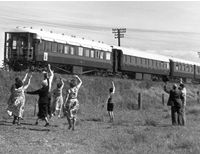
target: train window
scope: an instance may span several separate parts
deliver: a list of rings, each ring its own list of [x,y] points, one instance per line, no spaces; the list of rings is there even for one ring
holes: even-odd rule
[[[164,61],[163,63],[163,69],[166,69],[167,67],[167,65]]]
[[[127,56],[125,54],[124,57],[124,63],[126,63]]]
[[[106,53],[106,60],[110,60],[111,58],[111,53],[107,52]]]
[[[64,48],[64,52],[65,54],[69,54],[69,46],[65,45]]]
[[[58,44],[58,53],[63,53],[63,45],[62,44]]]
[[[73,55],[75,54],[74,52],[75,50],[74,47],[73,47],[72,46],[70,47],[70,54]],[[83,50],[82,50],[82,55],[83,55]],[[82,49],[84,49],[82,48]]]
[[[148,61],[148,64],[151,68],[152,66],[152,60],[150,58]]]
[[[40,51],[44,51],[45,47],[44,41],[42,41],[39,43],[39,47]]]
[[[191,72],[194,72],[194,68],[195,67],[191,66]]]
[[[132,57],[130,55],[129,58],[130,56],[129,61],[130,65],[132,62]]]
[[[184,64],[179,64],[179,70],[181,71],[185,71],[185,67]]]
[[[79,56],[83,56],[83,48],[82,47],[78,47],[78,54]]]
[[[129,56],[127,56],[126,61],[129,65],[130,61],[131,57]]]
[[[179,62],[178,67],[179,72],[181,69],[181,64]]]
[[[160,65],[161,69],[164,69],[164,62],[160,62]]]
[[[167,63],[167,67],[165,68],[169,69],[169,63]]]
[[[136,63],[136,61],[135,57],[131,57],[131,63],[134,64]]]
[[[17,49],[16,48],[17,41],[15,40],[13,40],[13,46],[12,44],[13,49]]]
[[[137,65],[141,65],[141,58],[137,57]]]
[[[152,60],[152,64],[153,68],[156,68],[156,61],[154,60]]]
[[[161,68],[161,64],[158,60],[157,63],[157,68]]]
[[[100,51],[98,50],[95,51],[96,55],[96,58],[100,58]]]
[[[145,60],[146,59],[142,58],[141,57],[142,65],[145,66]]]
[[[175,64],[175,70],[178,70],[179,68],[178,64]]]
[[[102,50],[100,53],[100,59],[103,59],[104,57],[104,52]]]
[[[57,52],[57,44],[58,43],[54,42],[52,44],[52,52]]]
[[[91,58],[94,58],[94,50],[91,50],[90,54]]]
[[[45,51],[49,52],[50,50],[51,52],[51,42],[47,41],[45,41]]]
[[[140,62],[140,65],[142,65],[142,58],[139,58]]]
[[[91,56],[90,55],[89,49],[85,49],[85,56],[87,57]]]
[[[189,65],[185,64],[183,66],[183,71],[189,72]]]
[[[145,66],[148,67],[148,59],[145,59]]]
[[[141,65],[141,58],[137,57],[136,60],[137,58],[137,65]]]
[[[16,37],[13,37],[12,49],[16,49],[17,43]]]

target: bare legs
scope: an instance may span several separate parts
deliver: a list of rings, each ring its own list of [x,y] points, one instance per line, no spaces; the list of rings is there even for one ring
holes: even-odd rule
[[[108,111],[108,114],[110,118],[110,122],[113,122],[114,120],[114,115],[113,111]]]
[[[72,115],[73,110],[69,110],[71,111],[67,112],[67,120],[69,125],[68,129],[71,129],[72,127],[72,130],[75,130],[76,119],[75,116]]]

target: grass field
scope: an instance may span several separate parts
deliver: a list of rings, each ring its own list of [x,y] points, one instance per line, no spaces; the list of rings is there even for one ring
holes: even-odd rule
[[[24,115],[24,119],[21,126],[12,125],[12,118],[9,118],[5,110],[7,106],[6,102],[9,96],[9,89],[16,76],[23,77],[24,73],[16,73],[0,72],[0,103],[1,107],[0,124],[0,153],[5,154],[9,153],[18,154],[44,154],[48,153],[63,154],[97,154],[95,153],[104,154],[177,154],[200,154],[200,125],[199,121],[200,109],[200,105],[196,101],[196,92],[198,89],[198,85],[186,85],[187,91],[187,107],[186,109],[187,123],[185,127],[176,126],[171,126],[170,114],[170,110],[168,106],[162,104],[161,97],[164,92],[162,89],[164,83],[145,81],[137,81],[118,79],[95,77],[86,77],[82,76],[83,84],[79,93],[80,106],[79,117],[75,131],[68,130],[67,119],[54,117],[51,119],[49,127],[44,127],[44,122],[39,123],[39,125],[35,126],[34,106],[37,101],[37,97],[29,96],[26,97],[26,103]],[[114,98],[115,106],[115,121],[109,124],[109,118],[106,111],[102,106],[106,99],[112,80],[116,83],[116,93]],[[39,87],[42,75],[37,73],[33,76],[29,90],[40,88]],[[143,109],[138,111],[137,107],[137,99],[139,91],[142,95]],[[53,88],[55,86],[59,75],[55,75]],[[165,93],[165,104],[169,95]],[[72,77],[62,75],[67,79]],[[65,89],[69,86],[66,81]]]

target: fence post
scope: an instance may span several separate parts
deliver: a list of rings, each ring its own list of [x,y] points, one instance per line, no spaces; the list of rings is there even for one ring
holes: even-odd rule
[[[139,110],[142,109],[142,97],[141,93],[138,93],[138,108]]]
[[[162,94],[162,104],[165,105],[164,94]]]

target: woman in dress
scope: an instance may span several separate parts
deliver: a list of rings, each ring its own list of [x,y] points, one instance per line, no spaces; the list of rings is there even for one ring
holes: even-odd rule
[[[69,126],[69,130],[70,129],[74,130],[75,128],[75,124],[77,117],[77,112],[79,108],[79,102],[77,98],[79,89],[81,87],[82,83],[81,79],[76,75],[74,76],[77,80],[78,78],[79,83],[77,84],[76,85],[76,80],[74,79],[72,79],[70,83],[70,87],[67,92],[67,94],[65,100],[63,111],[64,111],[64,115],[66,115]]]
[[[28,87],[30,85],[30,81],[32,76],[31,75],[28,82],[25,86],[24,83],[27,77],[28,73],[27,73],[24,78],[25,79],[21,80],[18,78],[15,79],[15,83],[16,82],[13,86],[12,84],[11,91],[11,95],[8,101],[8,106],[7,111],[9,115],[13,115],[14,119],[13,120],[13,124],[15,124],[17,119],[17,124],[20,125],[20,117],[22,120],[24,110],[25,100],[25,96],[24,92]]]
[[[60,118],[63,104],[63,97],[62,92],[64,85],[63,79],[61,78],[60,77],[60,82],[57,83],[57,88],[53,90],[52,94],[53,96],[52,111],[52,113],[53,111],[52,116],[58,115],[58,118]]]
[[[26,92],[27,94],[38,95],[39,95],[38,105],[39,109],[39,111],[37,115],[38,117],[35,124],[38,125],[38,121],[41,120],[45,120],[46,124],[45,123],[45,127],[48,126],[49,126],[49,122],[47,117],[48,113],[49,96],[49,80],[43,80],[41,84],[42,86],[43,87],[35,91],[30,92]]]

